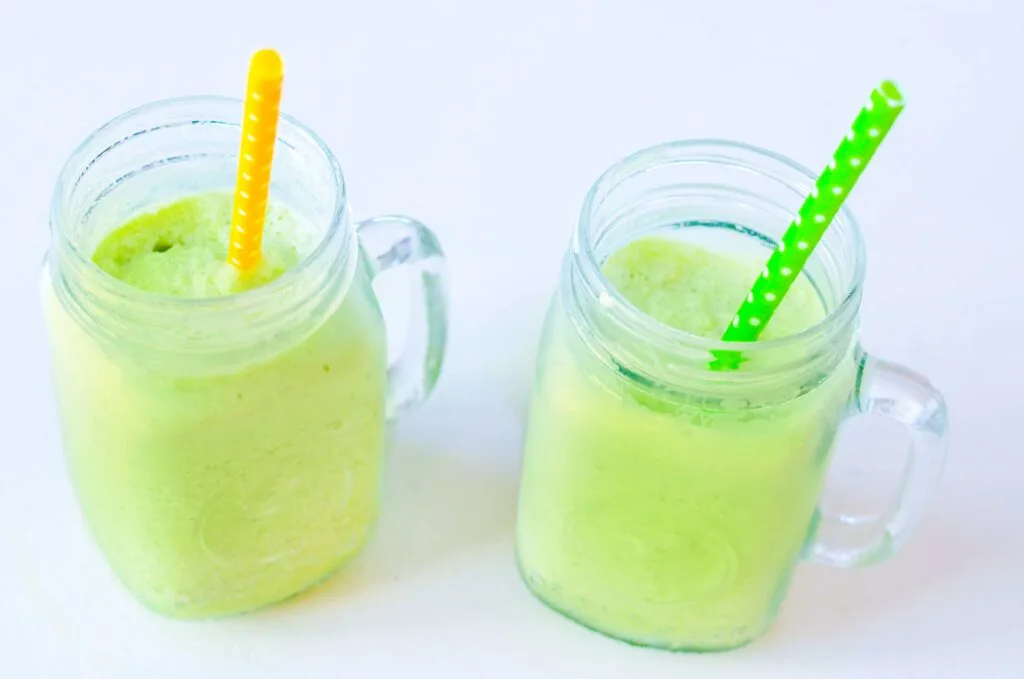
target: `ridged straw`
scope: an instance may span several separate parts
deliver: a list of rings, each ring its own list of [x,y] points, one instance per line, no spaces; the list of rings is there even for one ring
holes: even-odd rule
[[[229,243],[228,262],[240,272],[250,271],[260,263],[262,238],[267,205],[283,78],[283,62],[275,50],[260,50],[251,59],[244,106],[241,143]]]

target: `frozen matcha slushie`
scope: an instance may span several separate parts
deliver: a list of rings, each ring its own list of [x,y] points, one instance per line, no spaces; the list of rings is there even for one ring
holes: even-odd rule
[[[526,445],[518,529],[518,558],[525,581],[549,605],[589,626],[635,643],[687,650],[725,649],[744,643],[763,633],[784,593],[790,573],[811,532],[830,446],[852,384],[853,361],[820,380],[794,386],[789,397],[761,400],[756,391],[732,402],[703,397],[699,392],[667,392],[622,373],[607,378],[557,299],[550,313],[540,359]],[[649,237],[632,242],[613,254],[602,267],[606,278],[634,307],[662,323],[704,338],[719,338],[762,265],[762,258],[747,259],[674,240]],[[825,309],[808,279],[798,280],[761,339],[783,338],[812,326],[825,316]]]
[[[377,512],[385,415],[386,361],[382,322],[363,266],[359,266],[349,287],[327,303],[308,331],[293,339],[268,338],[254,358],[184,370],[181,363],[127,349],[114,337],[99,337],[82,326],[48,285],[45,295],[65,444],[81,505],[98,542],[129,589],[152,608],[171,615],[193,617],[230,614],[272,603],[317,582],[355,554],[365,541]],[[271,283],[299,264],[316,244],[314,234],[286,206],[270,204],[259,270],[242,277],[225,263],[232,196],[213,193],[189,196],[136,217],[109,232],[93,251],[92,261],[107,274],[153,296],[155,305],[172,298],[211,299],[232,295],[243,300],[248,291]],[[244,321],[231,331],[243,340],[250,330]]]

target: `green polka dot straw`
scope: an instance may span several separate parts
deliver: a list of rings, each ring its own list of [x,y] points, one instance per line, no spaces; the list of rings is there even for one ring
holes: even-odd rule
[[[727,342],[750,342],[756,340],[771,318],[867,165],[888,133],[904,106],[903,97],[894,82],[885,81],[871,93],[869,101],[856,118],[851,127],[780,241],[721,339]],[[719,361],[734,367],[739,361],[733,352],[717,352]]]

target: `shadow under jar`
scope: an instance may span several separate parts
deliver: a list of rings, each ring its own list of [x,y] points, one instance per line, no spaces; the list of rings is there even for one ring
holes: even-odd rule
[[[857,322],[865,264],[860,232],[850,211],[842,210],[804,270],[825,311],[824,320],[792,336],[746,344],[727,344],[679,331],[641,313],[603,276],[602,265],[621,247],[643,236],[664,235],[716,251],[754,254],[765,261],[815,181],[811,172],[778,155],[745,145],[718,140],[669,143],[636,153],[607,170],[588,193],[546,322],[539,355],[527,432],[517,528],[517,557],[523,580],[549,606],[588,627],[632,643],[677,650],[725,650],[748,643],[766,631],[784,597],[794,567],[802,556],[842,567],[884,559],[903,543],[917,522],[944,462],[946,413],[942,396],[918,375],[867,356],[857,344]],[[862,413],[882,414],[907,426],[913,436],[900,495],[890,510],[866,524],[863,517],[830,516],[818,509],[835,434],[845,418]],[[744,361],[738,370],[710,370],[709,363],[724,349],[741,350]]]

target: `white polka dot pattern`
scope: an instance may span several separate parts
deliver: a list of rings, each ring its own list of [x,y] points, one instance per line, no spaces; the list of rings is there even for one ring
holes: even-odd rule
[[[884,139],[904,106],[902,94],[893,82],[885,81],[872,92],[868,104],[862,109],[791,223],[722,338],[726,342],[747,342],[756,340],[767,324],[839,210],[866,166]],[[716,352],[716,360],[712,365],[717,368],[737,366],[741,358],[737,352]]]

